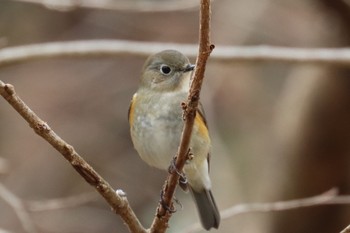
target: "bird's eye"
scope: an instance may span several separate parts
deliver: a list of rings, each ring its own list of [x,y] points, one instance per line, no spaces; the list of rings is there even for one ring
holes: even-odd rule
[[[160,72],[165,75],[169,75],[171,72],[171,68],[168,66],[163,64],[163,65],[160,66]]]

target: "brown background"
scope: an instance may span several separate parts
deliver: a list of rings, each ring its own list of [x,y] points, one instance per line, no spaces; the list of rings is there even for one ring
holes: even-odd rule
[[[341,194],[350,194],[350,81],[348,69],[313,65],[297,65],[272,62],[256,63],[222,64],[209,60],[201,99],[205,107],[213,141],[212,165],[211,172],[214,194],[221,210],[240,203],[267,202],[307,197],[319,194],[333,187],[338,187]],[[149,167],[140,160],[131,144],[127,119],[127,111],[130,99],[137,88],[139,76],[144,59],[128,56],[45,59],[0,67],[0,80],[14,85],[24,101],[62,137],[71,144],[101,174],[115,187],[125,191],[132,206],[146,227],[150,225],[166,173]],[[3,46],[14,46],[45,42],[96,39],[119,39],[158,42],[197,43],[198,34],[198,9],[153,13],[111,10],[77,9],[66,12],[53,11],[39,5],[0,0],[0,37]],[[306,0],[216,0],[212,7],[212,42],[217,45],[255,45],[264,44],[295,47],[344,47],[350,44],[350,6],[348,1]],[[26,203],[68,197],[93,191],[58,153],[34,133],[4,100],[0,100],[0,158],[6,162],[7,169],[0,170],[0,182]],[[243,214],[223,221],[218,232],[302,233],[321,232],[338,232],[350,223],[350,208],[345,205],[306,208],[281,212]],[[85,233],[94,232],[128,232],[122,222],[99,196],[95,195],[93,202],[61,209],[28,212],[39,232]],[[191,198],[179,190],[177,196],[185,208],[174,215],[169,232],[179,232],[198,220]],[[13,232],[25,232],[12,208],[0,198],[0,228]]]

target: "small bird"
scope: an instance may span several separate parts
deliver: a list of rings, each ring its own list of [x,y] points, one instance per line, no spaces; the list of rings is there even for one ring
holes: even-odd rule
[[[182,116],[183,112],[180,104],[187,99],[191,74],[195,66],[190,63],[188,58],[178,51],[172,50],[165,50],[149,57],[146,61],[143,67],[139,88],[133,97],[129,109],[128,116],[129,120],[131,137],[135,148],[142,159],[151,166],[164,170],[168,169],[174,156],[177,152],[184,124]],[[191,157],[186,163],[183,170],[188,182],[188,187],[195,201],[203,227],[207,230],[219,227],[220,219],[220,215],[211,191],[211,181],[209,175],[209,154],[211,147],[211,143],[205,117],[200,104],[196,115],[190,143]]]

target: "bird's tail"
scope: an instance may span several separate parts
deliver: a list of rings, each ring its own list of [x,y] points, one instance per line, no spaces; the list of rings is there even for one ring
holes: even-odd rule
[[[216,230],[219,226],[220,220],[220,215],[219,211],[217,207],[211,191],[203,189],[203,190],[199,192],[194,190],[190,188],[191,192],[193,196],[200,216],[200,218],[202,225],[206,230],[210,230],[212,228],[216,228]]]

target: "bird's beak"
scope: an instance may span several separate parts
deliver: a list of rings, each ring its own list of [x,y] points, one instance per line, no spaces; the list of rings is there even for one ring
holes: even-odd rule
[[[195,65],[193,64],[189,64],[185,67],[184,72],[186,72],[193,71],[195,67]]]

